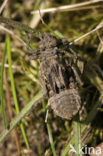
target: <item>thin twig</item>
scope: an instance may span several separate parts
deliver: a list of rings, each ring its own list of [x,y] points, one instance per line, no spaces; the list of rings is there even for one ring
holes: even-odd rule
[[[4,1],[1,6],[0,9],[0,15],[1,13],[5,7],[8,1],[9,0],[4,0]]]
[[[71,9],[81,7],[88,5],[95,4],[96,3],[103,2],[103,0],[92,0],[90,1],[84,2],[71,5],[67,5],[59,7],[51,8],[45,9],[41,9],[41,13],[46,13],[53,12],[51,13],[58,12],[59,12],[67,10],[69,11]],[[32,11],[31,14],[39,14],[39,12],[37,9],[36,11]]]
[[[103,6],[103,5],[94,5],[96,6],[92,5],[94,6],[87,6],[74,8],[68,9],[61,11],[62,12],[63,12],[70,11],[68,12],[73,11],[77,11],[90,9],[102,8]]]
[[[101,21],[101,24],[100,24],[95,28],[89,32],[85,34],[80,37],[69,43],[69,45],[73,45],[72,44],[77,42],[87,36],[93,33],[94,32],[95,32],[101,28],[103,28],[103,23]]]
[[[26,44],[23,40],[10,30],[1,25],[0,24],[0,29],[3,30],[11,35],[12,35],[16,38],[26,46]]]
[[[15,69],[20,71],[22,69],[18,66],[14,65],[12,65],[12,69]],[[5,69],[6,68],[9,68],[9,65],[8,64],[4,64]],[[0,65],[1,67],[1,62]]]
[[[31,26],[29,27],[36,28],[39,22],[40,22],[40,18],[39,14],[35,14],[37,15],[33,15],[32,19],[29,25]],[[49,0],[48,2],[43,1],[40,5],[39,8],[41,10],[46,7],[48,7],[49,3],[50,4]],[[45,14],[46,13],[41,13],[41,17],[43,17]]]
[[[101,44],[103,45],[103,41],[101,37],[100,36],[99,32],[97,30],[97,35],[99,39]]]
[[[34,34],[32,33],[34,33],[36,37],[38,37],[38,33],[39,33],[37,30],[33,29],[30,27],[24,24],[22,24],[19,22],[15,21],[11,19],[0,16],[0,23],[4,23],[11,26],[11,27],[16,28],[20,30],[22,30],[26,32]]]

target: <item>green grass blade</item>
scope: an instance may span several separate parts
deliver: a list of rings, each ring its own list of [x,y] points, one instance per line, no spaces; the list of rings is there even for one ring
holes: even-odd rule
[[[1,110],[3,118],[3,120],[5,128],[7,127],[6,115],[5,114],[5,109],[4,96],[3,86],[4,82],[3,84],[4,76],[4,66],[5,62],[6,50],[6,45],[5,43],[5,48],[4,48],[2,57],[1,66],[1,73],[0,78],[1,76],[0,85],[1,87],[0,92],[1,106]]]
[[[20,113],[19,112],[19,108],[17,99],[15,87],[13,75],[12,69],[11,56],[10,42],[10,40],[8,36],[6,41],[7,47],[8,59],[9,67],[9,71],[11,82],[11,86],[13,97],[16,110],[16,114]],[[23,125],[23,123],[20,123],[20,127],[22,132],[22,134],[24,138],[26,146],[29,147],[29,145],[26,135]]]
[[[71,153],[70,149],[71,150],[72,149],[71,146],[73,147],[76,152],[75,155],[77,156],[81,156],[81,154],[79,150],[79,149],[81,146],[81,133],[80,126],[81,126],[79,122],[78,121],[77,117],[76,116],[76,121],[73,122],[74,134],[71,139],[62,152],[61,156],[68,156],[69,152]]]
[[[41,98],[42,97],[42,93],[40,92],[28,103],[22,110],[11,122],[8,127],[10,128],[4,130],[0,136],[0,142],[2,142],[5,138],[13,129],[22,119],[32,108],[35,102]]]
[[[46,125],[49,137],[49,141],[51,146],[51,151],[52,149],[53,156],[56,156],[56,152],[53,140],[52,132],[49,122],[47,120]],[[45,102],[42,102],[42,106],[45,112],[46,112],[46,107]]]
[[[48,132],[49,138],[50,143],[53,155],[54,156],[56,156],[56,153],[54,145],[52,133],[51,128],[49,123],[48,122],[46,123]]]
[[[81,127],[82,125],[82,130],[80,131],[84,132],[88,124],[92,122],[97,114],[98,112],[98,108],[101,107],[103,99],[103,98],[102,94],[94,105],[92,109],[89,113],[86,119],[82,124]]]
[[[80,125],[79,121],[75,121],[73,122],[74,128],[74,143],[75,145],[74,146],[76,151],[75,155],[78,156],[82,156],[82,154],[80,150],[78,149],[81,149],[81,132]],[[79,119],[79,114],[78,117]]]
[[[86,129],[89,123],[91,123],[94,119],[98,111],[98,109],[97,109],[101,104],[101,102],[103,98],[103,96],[100,96],[99,100],[97,101],[92,109],[89,113],[86,120],[81,124],[81,128],[82,126],[81,131],[81,136]],[[73,134],[73,136],[69,142],[64,149],[62,153],[62,156],[67,156],[69,151],[70,151],[70,144],[74,145],[74,138],[75,140],[74,136]]]
[[[73,145],[74,145],[74,136],[73,136],[70,141],[66,146],[65,148],[62,152],[61,156],[68,156],[68,154],[70,150],[71,149],[70,144]]]

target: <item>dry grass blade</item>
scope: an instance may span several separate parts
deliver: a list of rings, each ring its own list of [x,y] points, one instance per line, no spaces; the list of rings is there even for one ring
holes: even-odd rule
[[[0,29],[6,32],[11,35],[12,35],[25,45],[27,44],[18,36],[12,31],[8,29],[1,25],[0,24]]]
[[[4,1],[1,6],[0,9],[0,15],[1,13],[5,7],[8,1],[9,0],[4,0]]]
[[[69,45],[73,45],[72,44],[77,42],[82,39],[93,33],[102,28],[103,28],[103,20],[102,23],[101,21],[99,25],[96,25],[98,26],[89,32],[76,39],[72,42],[69,43]]]
[[[64,11],[68,11],[72,9],[81,7],[94,4],[96,3],[103,2],[103,0],[93,0],[91,1],[90,1],[79,3],[76,4],[63,6],[55,8],[43,9],[40,10],[42,14],[43,13],[47,13],[51,12],[51,13]],[[36,11],[32,11],[31,14],[39,14],[39,12],[37,9]]]

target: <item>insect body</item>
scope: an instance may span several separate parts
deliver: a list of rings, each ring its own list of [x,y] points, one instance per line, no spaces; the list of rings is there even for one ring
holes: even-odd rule
[[[48,95],[49,99],[48,103],[49,102],[51,106],[51,107],[57,115],[63,118],[71,120],[73,116],[77,114],[78,110],[79,110],[81,105],[81,100],[78,91],[77,85],[75,72],[73,70],[71,66],[71,60],[69,63],[65,57],[65,53],[64,49],[66,45],[64,41],[62,39],[55,37],[48,33],[45,33],[43,37],[41,35],[40,37],[41,41],[40,42],[39,49],[38,49],[35,51],[37,52],[32,54],[32,59],[36,58],[38,59],[40,64],[39,75],[40,83],[42,88],[43,96]],[[69,59],[70,60],[74,55],[68,53]]]
[[[57,115],[61,117],[66,119],[70,119],[75,115],[76,115],[81,105],[81,101],[80,96],[78,91],[77,82],[82,85],[82,83],[76,70],[74,64],[72,60],[77,57],[73,51],[67,46],[69,45],[67,41],[68,40],[57,38],[59,37],[55,37],[48,33],[45,33],[43,37],[40,34],[40,42],[39,49],[35,50],[30,49],[29,46],[29,38],[28,41],[27,48],[29,52],[32,52],[32,56],[31,54],[32,59],[38,59],[40,64],[39,77],[42,90],[44,96],[44,98],[47,94],[49,98],[49,102],[51,106],[51,107]],[[0,22],[8,24],[21,30],[24,30],[27,34],[27,32],[31,33],[36,32],[31,28],[29,27],[9,19],[4,18],[0,17]],[[36,105],[42,100],[40,99],[41,100],[37,101],[35,105]],[[65,55],[66,56],[68,57],[68,62],[66,58],[64,60]]]

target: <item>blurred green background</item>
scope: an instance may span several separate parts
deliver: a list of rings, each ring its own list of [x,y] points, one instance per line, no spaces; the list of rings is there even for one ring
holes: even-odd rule
[[[103,116],[103,63],[103,28],[101,28],[86,37],[84,37],[73,44],[73,47],[77,54],[79,56],[83,58],[87,61],[86,69],[85,69],[83,77],[84,85],[81,89],[82,106],[82,110],[80,112],[80,123],[76,118],[71,121],[64,120],[55,115],[51,109],[49,110],[48,119],[48,123],[45,123],[47,99],[43,102],[28,115],[22,121],[28,141],[26,143],[22,136],[19,124],[16,128],[16,132],[18,133],[17,140],[19,141],[19,145],[20,149],[16,148],[15,137],[12,133],[6,137],[5,141],[1,143],[0,148],[0,156],[18,155],[19,152],[21,155],[25,155],[42,156],[42,155],[49,156],[61,155],[64,156],[68,155],[70,148],[71,143],[78,151],[78,144],[85,145],[89,147],[95,147],[103,142],[103,124],[102,120]],[[99,26],[103,27],[103,0],[99,1],[63,0],[18,0],[8,0],[5,7],[1,13],[1,16],[12,19],[21,23],[21,24],[25,24],[35,29],[36,32],[46,32],[53,31],[59,35],[67,38],[69,42],[71,42],[83,35],[90,32],[94,29]],[[7,33],[10,37],[11,56],[12,66],[12,72],[14,80],[16,95],[20,111],[21,111],[24,106],[32,100],[32,99],[41,89],[39,82],[38,77],[39,64],[37,60],[30,61],[28,57],[28,53],[26,49],[26,45],[22,42],[27,40],[27,36],[26,36],[24,31],[13,28],[9,25],[0,23],[0,64],[0,68],[2,68],[4,47],[8,45],[5,40],[7,40]],[[11,80],[9,66],[9,57],[5,51],[4,75],[3,80],[3,92],[4,92],[2,97],[5,104],[5,108],[7,124],[12,120],[13,116],[15,116],[17,112],[14,105],[15,101],[13,97],[13,91],[11,85]],[[31,45],[35,50],[38,46],[39,39],[34,35],[36,34],[31,34]],[[46,9],[46,8],[55,8],[56,11],[54,12],[50,9],[50,12],[46,13],[42,13],[42,9]],[[3,120],[1,111],[0,122],[1,122],[0,131],[1,133],[4,128]],[[80,61],[78,67],[81,69],[83,65]],[[33,11],[37,10],[40,9],[40,13],[33,13]],[[9,109],[8,103],[12,104],[9,112]],[[65,6],[67,7],[65,9],[57,8]],[[10,111],[12,111],[12,117],[10,117]],[[72,6],[71,8],[68,8],[68,4]],[[0,6],[4,3],[2,2],[4,1],[0,2]],[[72,156],[72,153],[69,153],[69,156]],[[8,28],[5,32],[4,28]],[[43,25],[42,19],[45,23]],[[2,24],[3,28],[1,28]]]

